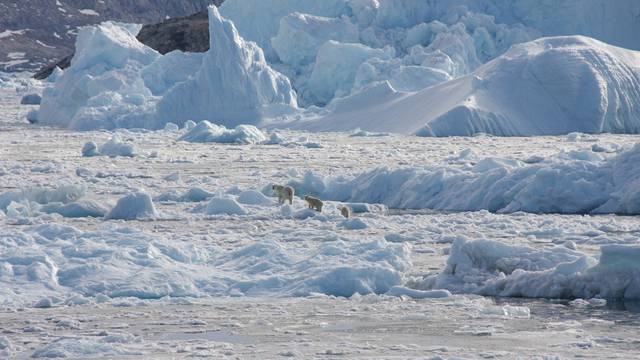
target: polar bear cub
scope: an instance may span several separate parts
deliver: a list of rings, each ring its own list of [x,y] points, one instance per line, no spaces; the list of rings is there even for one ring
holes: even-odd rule
[[[318,212],[322,212],[322,209],[324,204],[321,200],[317,198],[312,196],[307,195],[303,198],[308,204],[309,205],[309,209],[314,209]]]
[[[288,186],[276,185],[272,185],[272,189],[278,196],[278,200],[280,204],[284,204],[288,199],[290,205],[292,205],[294,195],[295,191],[292,187]]]
[[[341,215],[348,219],[349,218],[351,217],[352,213],[350,208],[346,206],[341,206],[340,209]]]

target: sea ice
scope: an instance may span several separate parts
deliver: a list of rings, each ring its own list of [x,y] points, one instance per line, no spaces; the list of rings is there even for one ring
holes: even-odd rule
[[[107,219],[135,220],[151,218],[157,218],[158,214],[151,198],[145,191],[137,191],[119,199],[116,205],[106,216]]]
[[[228,129],[223,126],[219,126],[211,123],[205,120],[200,122],[193,128],[179,138],[182,141],[201,143],[213,142],[218,143],[260,144],[267,141],[266,135],[256,127],[251,125],[239,125],[233,129]]]

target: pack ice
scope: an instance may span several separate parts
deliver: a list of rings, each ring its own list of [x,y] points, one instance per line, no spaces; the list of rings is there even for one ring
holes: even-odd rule
[[[426,288],[448,289],[454,292],[474,293],[491,296],[569,299],[590,299],[594,298],[613,299],[640,299],[640,247],[635,246],[613,245],[602,246],[599,260],[563,246],[556,246],[549,249],[537,250],[524,246],[514,246],[495,241],[483,240],[471,241],[461,238],[454,242],[446,267],[441,274],[426,278],[421,285]]]
[[[607,158],[591,150],[563,152],[549,158],[520,161],[514,159],[480,158],[470,151],[464,150],[448,164],[431,167],[377,168],[355,176],[321,176],[309,171],[301,177],[290,181],[297,194],[311,193],[320,195],[324,199],[347,202],[381,203],[391,208],[408,209],[432,209],[450,211],[474,211],[485,210],[502,213],[510,213],[521,211],[537,213],[586,214],[640,214],[638,186],[640,155],[640,144],[615,156]]]
[[[211,244],[176,241],[172,238],[156,237],[134,229],[109,226],[93,231],[83,231],[69,226],[50,224],[30,227],[21,231],[0,230],[0,305],[22,305],[53,306],[63,304],[80,304],[92,301],[106,301],[110,298],[134,297],[140,299],[158,299],[164,297],[247,296],[307,296],[317,293],[348,297],[354,294],[382,294],[403,283],[403,275],[411,266],[409,244],[390,244],[383,240],[347,242],[339,240],[320,243],[312,252],[306,247],[287,246],[268,238],[230,251]],[[215,197],[206,209],[226,210],[229,204]],[[125,218],[130,212],[113,210],[111,218]],[[133,194],[124,201],[131,202],[142,195]]]

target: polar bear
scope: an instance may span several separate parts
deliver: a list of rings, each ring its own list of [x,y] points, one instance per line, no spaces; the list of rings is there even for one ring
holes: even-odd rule
[[[295,191],[292,187],[288,186],[276,185],[272,185],[272,189],[278,196],[278,200],[280,204],[284,204],[288,199],[290,205],[292,205],[294,195]]]
[[[306,195],[304,199],[308,204],[309,205],[309,209],[314,209],[318,212],[322,212],[322,210],[324,203],[319,199],[312,196]]]
[[[350,208],[346,206],[341,206],[340,209],[341,215],[348,219],[349,218],[350,218],[352,213]]]

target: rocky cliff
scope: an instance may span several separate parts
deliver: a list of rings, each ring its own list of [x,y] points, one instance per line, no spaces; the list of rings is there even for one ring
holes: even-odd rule
[[[148,24],[158,23],[170,18],[183,17],[202,11],[210,4],[220,4],[224,0],[5,0],[0,2],[0,71],[33,71],[60,60],[72,53],[78,27],[97,23],[108,20]],[[176,22],[175,26],[181,26]],[[152,27],[147,31],[153,31]]]

